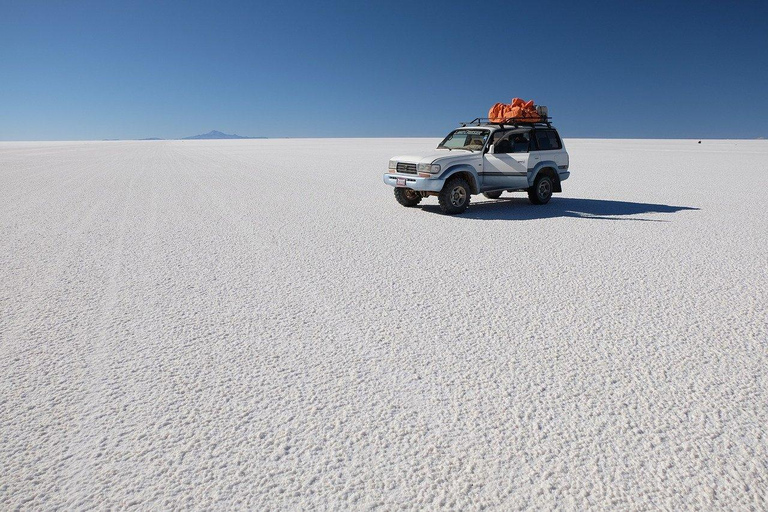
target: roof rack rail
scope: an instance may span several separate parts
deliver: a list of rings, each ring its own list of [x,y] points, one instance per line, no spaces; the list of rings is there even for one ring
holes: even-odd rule
[[[529,118],[511,118],[507,119],[503,122],[491,122],[490,118],[483,118],[479,117],[467,122],[460,123],[461,127],[487,125],[493,125],[504,126],[508,125],[519,126],[532,126],[538,124],[546,125],[549,128],[551,128],[551,117],[543,117],[536,121],[534,121]]]

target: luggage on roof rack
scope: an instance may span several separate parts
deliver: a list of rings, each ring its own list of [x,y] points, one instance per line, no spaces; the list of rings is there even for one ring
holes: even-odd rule
[[[463,127],[469,126],[492,125],[507,126],[505,125],[518,126],[527,126],[532,127],[536,125],[545,125],[551,128],[550,117],[542,117],[538,120],[534,121],[529,118],[512,118],[506,119],[502,122],[495,122],[488,118],[476,118],[467,122],[462,122],[459,124]]]
[[[530,125],[541,123],[550,126],[547,106],[535,105],[533,100],[526,102],[519,98],[514,98],[510,104],[496,103],[489,111],[487,118],[477,118],[467,123],[460,123],[464,126],[473,124],[478,125],[483,123],[488,124],[511,125]]]
[[[534,100],[526,101],[519,98],[514,98],[510,104],[497,103],[489,110],[488,117],[492,123],[501,123],[511,119],[530,120],[530,122],[537,122],[548,117],[548,109],[542,106],[536,107]]]

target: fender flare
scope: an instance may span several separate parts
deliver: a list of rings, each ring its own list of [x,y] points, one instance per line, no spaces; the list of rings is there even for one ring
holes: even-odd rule
[[[464,173],[470,176],[469,184],[473,194],[478,194],[480,181],[477,171],[474,167],[468,164],[457,164],[447,168],[441,175],[440,179],[447,181],[451,177],[459,173]]]
[[[532,186],[536,179],[536,178],[541,171],[548,168],[552,170],[552,174],[554,179],[553,188],[553,192],[562,192],[561,184],[558,172],[557,171],[558,167],[557,163],[553,161],[549,161],[545,160],[540,162],[535,166],[533,170],[529,175],[528,181],[529,187]]]

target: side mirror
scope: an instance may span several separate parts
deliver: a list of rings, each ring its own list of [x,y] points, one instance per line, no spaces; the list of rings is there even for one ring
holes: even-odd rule
[[[494,149],[495,149],[493,144],[490,144],[487,149],[486,152],[492,154],[494,153]]]

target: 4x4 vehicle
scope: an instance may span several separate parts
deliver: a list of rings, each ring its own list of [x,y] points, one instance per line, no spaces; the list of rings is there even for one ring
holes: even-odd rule
[[[548,120],[534,123],[509,120],[502,124],[494,124],[478,118],[454,130],[430,154],[397,156],[389,160],[389,171],[383,175],[384,183],[393,186],[396,199],[402,206],[414,207],[426,196],[437,195],[441,210],[447,214],[463,213],[469,205],[471,195],[482,193],[489,199],[498,199],[503,192],[527,191],[531,203],[539,205],[548,203],[553,192],[562,192],[561,182],[569,177],[569,156],[557,131]]]

